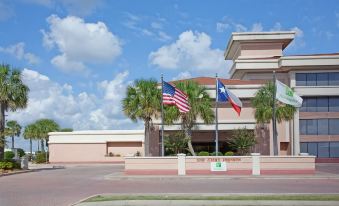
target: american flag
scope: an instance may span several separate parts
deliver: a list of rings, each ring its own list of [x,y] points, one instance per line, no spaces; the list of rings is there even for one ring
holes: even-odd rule
[[[189,112],[190,108],[189,106],[188,97],[186,94],[170,84],[166,82],[163,82],[163,104],[170,105],[174,105],[178,108],[181,113],[185,113]]]

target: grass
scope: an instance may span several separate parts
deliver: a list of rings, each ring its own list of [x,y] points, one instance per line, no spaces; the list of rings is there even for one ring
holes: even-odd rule
[[[128,195],[98,195],[85,200],[85,202],[113,201],[124,200],[279,200],[284,200],[307,201],[339,201],[339,195],[317,195],[311,194],[313,195],[240,195],[218,196],[191,196],[185,195],[181,196],[169,195],[134,195],[136,196]]]

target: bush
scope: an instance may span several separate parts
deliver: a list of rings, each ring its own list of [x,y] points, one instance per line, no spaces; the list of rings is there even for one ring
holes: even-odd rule
[[[44,152],[37,152],[35,158],[35,163],[39,163],[37,164],[42,163],[46,163],[46,153]]]
[[[20,157],[21,157],[25,156],[25,152],[22,148],[18,148],[17,150]]]
[[[216,156],[216,153],[217,152],[214,152],[209,155],[211,156]],[[217,156],[223,156],[223,153],[222,152],[218,152],[218,155]]]
[[[242,156],[248,154],[250,150],[256,143],[255,135],[253,130],[248,130],[245,128],[241,128],[243,129],[238,129],[233,131],[233,134],[231,138],[227,139],[227,142],[231,147],[237,151],[237,154]]]
[[[20,169],[20,164],[16,163],[15,161],[9,160],[4,160],[6,161],[1,161],[0,164],[0,169],[6,170],[19,169]]]
[[[209,152],[205,151],[202,151],[198,153],[198,156],[209,156]]]
[[[13,159],[15,155],[14,152],[10,151],[6,151],[4,154],[4,159],[8,160],[6,159],[10,160],[8,159]]]
[[[225,153],[225,156],[234,156],[234,152],[233,151],[229,151]]]

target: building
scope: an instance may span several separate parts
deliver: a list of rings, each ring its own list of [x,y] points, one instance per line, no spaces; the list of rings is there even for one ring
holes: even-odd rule
[[[49,161],[52,163],[96,163],[119,162],[124,162],[123,156],[128,156],[143,155],[144,147],[144,130],[106,130],[96,131],[91,131],[58,132],[53,132],[49,133]]]
[[[224,55],[226,60],[232,60],[233,64],[230,70],[230,79],[222,79],[223,83],[242,100],[244,106],[239,118],[229,104],[219,106],[219,140],[220,150],[225,152],[225,142],[223,138],[231,135],[232,130],[244,127],[255,130],[258,142],[254,150],[265,155],[273,155],[272,124],[260,125],[256,124],[252,107],[250,101],[260,87],[267,81],[272,81],[273,71],[276,72],[277,79],[294,89],[304,100],[302,107],[295,115],[292,121],[277,124],[279,155],[297,155],[301,152],[309,153],[321,158],[332,158],[339,157],[339,53],[306,55],[283,56],[283,50],[295,39],[295,32],[246,32],[242,33],[233,33],[227,45]],[[214,151],[215,125],[205,125],[199,120],[192,139],[194,146],[198,151],[202,148],[209,151]],[[211,97],[215,99],[215,79],[203,77],[190,79],[209,88]],[[165,126],[164,128],[167,133],[178,130],[178,126]]]
[[[233,130],[245,127],[255,132],[257,139],[257,145],[252,149],[264,155],[273,155],[272,123],[257,125],[254,116],[254,110],[251,104],[251,100],[259,89],[268,81],[272,81],[273,71],[276,72],[277,79],[294,89],[298,95],[304,99],[302,106],[291,121],[281,123],[277,125],[278,137],[278,149],[279,155],[298,155],[302,152],[312,154],[319,158],[339,158],[339,53],[325,54],[283,56],[283,50],[295,39],[295,32],[277,32],[255,32],[233,33],[227,45],[224,56],[225,60],[232,60],[233,64],[230,70],[229,79],[221,79],[224,85],[240,98],[243,104],[241,115],[237,114],[229,104],[218,104],[219,140],[220,151],[225,152],[229,150],[225,139],[231,136]],[[109,154],[130,155],[138,151],[143,152],[144,131],[82,131],[84,132],[60,133],[51,133],[49,142],[51,154],[50,156],[51,162],[59,162],[65,160],[77,162],[81,161],[92,162],[98,162],[113,161]],[[215,151],[215,124],[206,125],[199,119],[195,126],[192,136],[192,143],[196,151]],[[159,156],[161,149],[161,122],[159,118],[153,121],[154,127],[150,136],[150,153],[154,156]],[[215,99],[215,77],[200,77],[189,79],[207,87],[211,99]],[[170,126],[164,126],[165,135],[175,134],[180,128],[180,123]]]

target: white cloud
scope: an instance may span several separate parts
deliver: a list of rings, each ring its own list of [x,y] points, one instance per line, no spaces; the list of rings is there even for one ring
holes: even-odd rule
[[[252,27],[251,31],[254,32],[259,32],[263,31],[263,27],[261,23],[254,23],[252,26]]]
[[[59,50],[60,54],[54,57],[51,61],[52,64],[65,71],[75,71],[84,70],[86,67],[86,63],[105,63],[114,61],[122,52],[121,43],[117,36],[110,32],[104,22],[91,23],[87,23],[81,18],[73,16],[69,16],[62,19],[55,15],[51,15],[47,20],[49,27],[49,31],[42,30],[43,36],[43,42],[44,46],[51,49],[55,47]]]
[[[53,81],[48,77],[30,69],[25,69],[22,71],[24,83],[30,88],[28,105],[26,109],[9,113],[9,119],[14,119],[24,126],[41,118],[50,118],[55,120],[63,127],[71,127],[76,130],[99,129],[112,129],[141,128],[142,126],[133,123],[123,115],[121,108],[121,101],[124,96],[127,83],[126,79],[129,72],[124,72],[117,74],[113,80],[109,81],[107,80],[96,83],[103,86],[98,88],[98,94],[94,94],[83,92],[75,94],[71,85],[67,84],[62,85]],[[112,93],[117,95],[110,95]]]
[[[30,64],[35,65],[33,64],[37,64],[40,62],[40,58],[33,54],[28,52],[25,52],[25,43],[21,42],[18,43],[10,46],[3,48],[5,47],[0,47],[0,52],[6,53],[11,55],[18,59],[19,60],[25,60]]]
[[[164,29],[164,24],[166,21],[166,19],[159,17],[149,25],[149,21],[154,19],[154,17],[146,16],[139,16],[126,12],[125,15],[125,20],[123,23],[124,26],[136,32],[136,35],[140,36],[140,34],[161,41],[168,41],[172,39],[172,37],[165,32]]]
[[[223,51],[219,49],[212,49],[211,44],[212,42],[211,37],[204,33],[195,32],[187,31],[180,34],[178,39],[174,43],[167,45],[163,46],[156,51],[150,53],[149,57],[150,63],[160,68],[167,69],[176,69],[199,72],[221,72],[225,73],[227,69],[227,64],[224,59],[223,55]]]
[[[177,80],[188,79],[192,77],[191,73],[187,71],[186,72],[182,72],[177,75],[176,77],[172,78],[172,81]]]
[[[229,24],[225,23],[217,22],[216,26],[217,32],[223,32],[227,30],[230,26]]]
[[[296,26],[291,28],[284,28],[280,22],[276,22],[272,28],[271,27],[270,31],[294,31],[296,32],[295,37],[296,38],[292,41],[287,49],[295,49],[293,50],[304,47],[306,44],[304,40],[304,33],[302,29]]]

